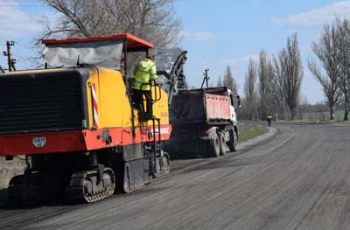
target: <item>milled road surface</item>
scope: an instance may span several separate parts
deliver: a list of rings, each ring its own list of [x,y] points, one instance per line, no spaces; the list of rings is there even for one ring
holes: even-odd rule
[[[350,128],[333,125],[297,125],[278,127],[278,132],[272,140],[266,141],[255,147],[216,159],[204,159],[187,161],[186,166],[177,162],[172,173],[139,191],[125,195],[118,195],[94,204],[69,206],[65,205],[49,206],[32,209],[20,209],[14,210],[9,207],[0,207],[0,229],[143,229],[229,229],[261,229],[272,230],[293,229],[297,230],[350,229]]]

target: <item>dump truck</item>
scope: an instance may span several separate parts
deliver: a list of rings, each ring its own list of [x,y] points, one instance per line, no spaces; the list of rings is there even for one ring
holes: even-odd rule
[[[163,151],[162,143],[169,139],[171,131],[169,120],[167,93],[154,82],[150,83],[152,95],[153,112],[148,120],[140,118],[142,114],[132,100],[132,86],[129,82],[128,65],[127,61],[130,54],[137,52],[145,57],[154,45],[129,33],[107,36],[100,36],[83,38],[53,39],[42,40],[45,47],[44,54],[46,62],[45,69],[18,71],[0,75],[0,95],[2,99],[0,106],[0,154],[10,160],[17,155],[24,155],[27,166],[23,174],[14,177],[10,180],[8,190],[9,199],[13,204],[36,205],[67,197],[73,202],[94,202],[110,196],[117,191],[130,192],[149,183],[155,178],[168,173],[170,169],[169,155]]]
[[[217,87],[213,88],[205,88],[189,90],[180,90],[177,95],[173,97],[170,109],[171,111],[171,123],[173,130],[166,148],[172,157],[180,157],[185,155],[190,156],[194,154],[209,157],[217,157],[221,155],[225,155],[228,151],[235,151],[238,136],[236,116],[234,106],[234,96],[231,91],[224,87]]]
[[[235,108],[240,106],[239,96],[233,93],[226,87],[218,87],[193,89],[189,90],[184,70],[184,66],[187,59],[187,51],[176,48],[172,49],[160,50],[156,57],[157,64],[159,69],[158,73],[161,84],[168,94],[168,98],[170,118],[170,123],[172,126],[172,133],[170,138],[166,143],[166,149],[169,153],[172,159],[191,157],[195,155],[210,157],[217,157],[225,154],[229,151],[235,151],[238,137],[237,121]]]

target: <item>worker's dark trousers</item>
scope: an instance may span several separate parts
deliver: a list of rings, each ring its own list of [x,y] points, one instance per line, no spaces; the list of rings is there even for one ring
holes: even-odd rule
[[[267,119],[268,126],[270,127],[271,125],[271,121],[272,123],[271,119]]]
[[[139,109],[141,117],[144,118],[149,118],[153,116],[152,105],[151,91],[149,90],[139,90],[133,89],[133,97],[132,97],[134,104],[135,105],[137,109]],[[144,97],[142,96],[145,96],[146,104],[146,108],[144,105]]]

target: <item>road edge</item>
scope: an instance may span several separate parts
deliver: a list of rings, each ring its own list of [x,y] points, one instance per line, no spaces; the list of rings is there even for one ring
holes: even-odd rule
[[[237,151],[244,150],[248,148],[256,145],[261,142],[273,137],[277,134],[277,128],[273,127],[268,127],[268,132],[262,135],[260,135],[254,138],[241,143],[237,144]],[[260,124],[259,126],[261,126]]]

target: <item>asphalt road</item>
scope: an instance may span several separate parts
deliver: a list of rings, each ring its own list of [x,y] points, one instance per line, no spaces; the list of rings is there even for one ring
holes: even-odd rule
[[[254,147],[250,147],[217,159],[204,159],[176,162],[171,174],[132,194],[118,195],[94,204],[69,206],[65,205],[48,206],[31,209],[14,209],[10,207],[0,207],[0,229],[143,229],[236,229],[240,230],[251,229],[293,229],[297,230],[350,229],[350,127],[328,125],[309,125],[279,126],[276,136]]]

